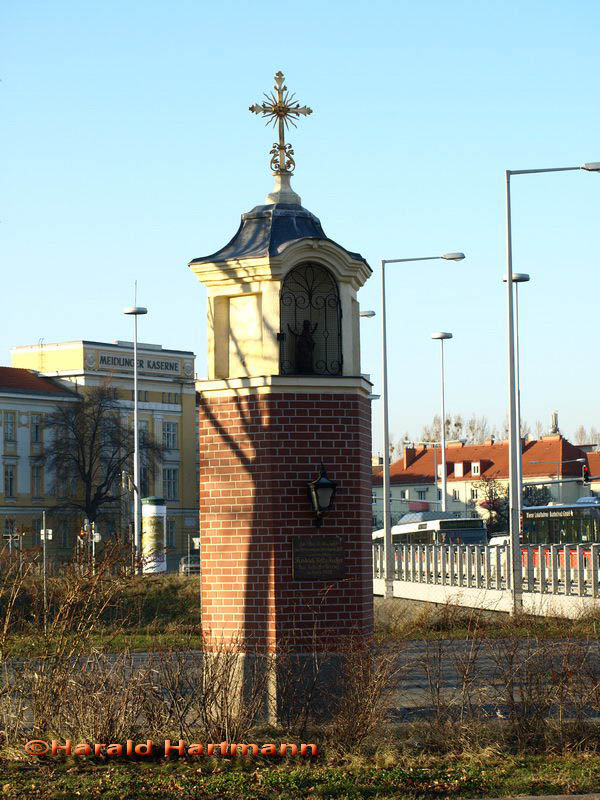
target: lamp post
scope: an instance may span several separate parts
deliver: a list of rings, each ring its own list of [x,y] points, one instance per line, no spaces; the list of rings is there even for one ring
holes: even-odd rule
[[[522,450],[521,427],[521,406],[520,383],[520,355],[519,332],[519,284],[530,281],[530,274],[522,273],[513,273],[512,279],[515,286],[515,369],[516,395],[516,418],[517,440],[517,471],[518,493],[517,499],[518,507],[518,516],[520,520],[522,502],[523,483],[522,476]],[[506,274],[503,278],[503,282],[507,282]]]
[[[513,175],[548,173],[580,170],[600,172],[600,162],[590,162],[576,167],[551,168],[524,170],[505,170],[506,202],[506,245],[507,268],[506,276],[508,304],[507,311],[508,343],[509,426],[509,533],[511,556],[512,615],[518,614],[522,609],[522,580],[520,534],[518,467],[518,455],[517,438],[520,442],[520,430],[517,435],[517,406],[515,376],[515,337],[513,304],[512,233],[510,181]]]
[[[131,306],[124,309],[124,314],[133,316],[134,320],[134,477],[133,481],[134,485],[134,539],[136,555],[136,559],[139,560],[141,553],[141,535],[139,523],[140,517],[140,503],[141,501],[139,487],[139,441],[138,418],[138,375],[137,352],[137,320],[138,316],[147,314],[147,308],[138,306]]]
[[[452,333],[446,332],[437,332],[432,334],[431,338],[439,340],[441,345],[441,438],[442,460],[442,512],[447,512],[447,476],[446,453],[445,407],[444,369],[444,340],[452,339]]]
[[[385,264],[411,262],[440,259],[458,261],[466,258],[462,252],[450,252],[440,256],[396,259],[386,259],[381,261],[382,287],[381,303],[382,327],[382,384],[383,406],[383,494],[384,541],[385,581],[385,597],[393,597],[393,584],[394,562],[391,533],[390,473],[389,454],[389,419],[388,396],[387,359],[386,317],[385,272]]]
[[[567,463],[573,463],[577,462],[582,463],[586,463],[586,458],[577,458],[573,459],[560,461],[542,460],[533,460],[529,463],[533,464],[548,463],[556,466],[557,484],[557,493],[559,502],[562,502],[562,464]]]

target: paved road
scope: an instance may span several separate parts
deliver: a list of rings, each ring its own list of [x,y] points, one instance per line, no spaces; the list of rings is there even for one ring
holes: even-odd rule
[[[396,689],[390,703],[390,715],[398,721],[431,714],[440,705],[449,703],[458,706],[469,701],[478,705],[492,716],[502,714],[505,706],[503,689],[511,678],[515,683],[518,696],[520,679],[525,674],[531,676],[531,681],[544,685],[578,669],[583,671],[582,679],[590,686],[600,683],[600,643],[574,640],[555,641],[515,640],[482,640],[472,641],[463,640],[415,641],[388,643],[380,647],[380,652],[395,668]],[[130,655],[125,663],[119,663],[119,656],[114,654],[105,655],[107,668],[123,670],[124,676],[148,666],[156,659],[163,661],[170,656],[145,653],[135,653]],[[202,651],[188,651],[177,656],[184,660],[186,671],[201,670]],[[7,665],[6,678],[10,683],[11,672],[34,668],[37,660],[14,659]],[[153,674],[158,681],[161,671],[159,667]],[[79,669],[85,670],[87,662],[81,661]]]

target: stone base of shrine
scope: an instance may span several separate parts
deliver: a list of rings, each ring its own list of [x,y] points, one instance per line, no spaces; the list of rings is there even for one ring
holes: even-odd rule
[[[205,701],[212,716],[225,726],[225,715],[229,715],[229,727],[233,720],[242,718],[251,724],[266,723],[287,728],[294,727],[304,718],[319,721],[329,720],[337,711],[351,683],[364,673],[365,659],[370,657],[369,645],[342,653],[229,653],[215,652],[203,654],[203,674],[205,690]]]
[[[318,691],[324,712],[335,699],[340,677],[340,664],[357,640],[369,641],[373,631],[370,383],[361,377],[269,376],[225,381],[204,381],[199,387],[200,496],[202,624],[208,651],[222,652],[224,647],[240,654],[236,694],[247,702],[260,686],[269,717],[280,717],[284,710],[297,708],[297,697]],[[333,507],[324,518],[322,527],[315,527],[307,484],[319,476],[321,463],[338,486]]]

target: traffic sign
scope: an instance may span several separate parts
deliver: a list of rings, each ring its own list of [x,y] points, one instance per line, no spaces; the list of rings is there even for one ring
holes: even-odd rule
[[[192,537],[192,541],[194,548],[199,548],[200,546],[200,537]]]

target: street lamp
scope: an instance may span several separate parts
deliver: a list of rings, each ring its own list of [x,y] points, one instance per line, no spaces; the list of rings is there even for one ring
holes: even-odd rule
[[[586,463],[586,458],[578,458],[574,459],[558,461],[544,460],[533,460],[529,462],[532,464],[546,463],[556,465],[557,483],[557,493],[559,502],[562,502],[562,472],[561,468],[563,463],[573,463],[577,462],[582,463]]]
[[[447,477],[446,454],[445,406],[444,369],[444,340],[452,339],[452,333],[446,332],[436,332],[431,335],[431,338],[439,340],[441,345],[441,438],[442,460],[442,512],[446,512],[447,508],[447,502],[446,498],[447,492]]]
[[[520,383],[520,355],[519,332],[519,283],[529,282],[530,278],[529,274],[523,273],[513,273],[512,279],[515,286],[515,351],[516,393],[517,397],[516,408],[516,426],[518,433],[517,474],[518,487],[519,489],[517,498],[519,519],[521,514],[523,486],[522,473],[522,452],[521,429],[521,406]],[[506,274],[503,278],[503,282],[507,282]]]
[[[134,320],[134,435],[134,538],[136,554],[138,560],[141,554],[141,534],[139,525],[140,513],[140,501],[139,462],[139,442],[138,419],[138,375],[137,352],[137,320],[138,316],[147,314],[147,308],[138,306],[131,306],[124,309],[123,314],[133,316]]]
[[[375,316],[376,312],[373,310],[369,310],[365,311],[361,311],[359,315],[364,318],[371,318]]]
[[[382,384],[383,406],[383,500],[384,534],[385,588],[385,597],[393,597],[393,581],[394,563],[391,532],[390,474],[389,453],[389,419],[388,396],[387,361],[386,313],[385,278],[385,265],[393,263],[404,263],[429,260],[437,260],[441,259],[455,261],[463,260],[466,256],[461,252],[450,252],[439,256],[381,260],[382,272],[382,293],[381,297],[382,335]]]
[[[515,376],[515,338],[513,308],[512,232],[510,180],[513,175],[548,173],[581,170],[600,173],[600,162],[589,162],[580,166],[559,168],[549,168],[526,170],[505,170],[506,200],[506,240],[507,272],[506,276],[508,304],[507,312],[508,344],[509,424],[509,526],[511,555],[512,615],[519,613],[522,608],[522,584],[520,536],[518,465],[518,454],[517,439],[520,439],[520,430],[517,436],[517,406]]]

